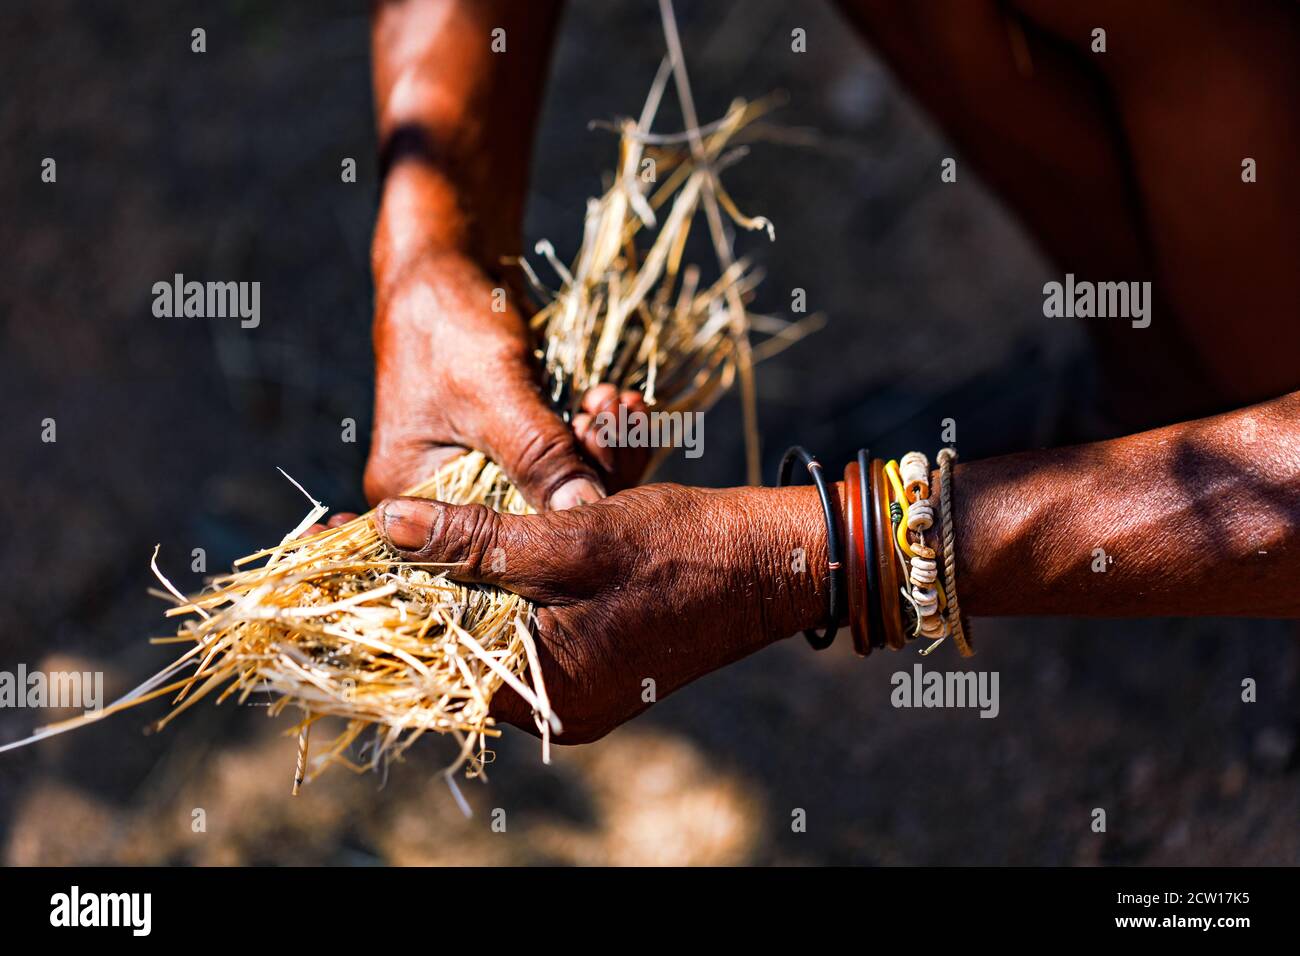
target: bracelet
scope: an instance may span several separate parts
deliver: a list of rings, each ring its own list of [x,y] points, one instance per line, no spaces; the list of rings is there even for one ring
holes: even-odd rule
[[[869,656],[871,649],[870,639],[871,631],[867,611],[869,606],[866,591],[868,587],[866,535],[864,531],[860,471],[856,462],[849,462],[844,471],[844,498],[847,545],[846,568],[849,621],[853,645],[856,654],[861,657]]]
[[[934,525],[933,509],[929,502],[929,464],[926,456],[918,452],[909,452],[899,460],[897,467],[902,486],[900,503],[903,510],[903,521],[899,529],[901,549],[910,554],[907,577],[910,588],[903,591],[904,599],[910,601],[918,617],[916,634],[934,641],[927,653],[939,644],[949,633],[943,611],[946,599],[941,603],[935,549],[926,541],[926,532]],[[908,533],[915,534],[914,541]]]
[[[873,511],[877,537],[880,575],[880,595],[890,595],[889,603],[880,610],[883,619],[882,634],[884,644],[892,650],[900,650],[905,646],[907,638],[902,623],[901,604],[895,596],[900,592],[898,573],[899,566],[895,561],[894,534],[888,488],[883,465],[878,458],[873,464],[873,471],[876,476],[876,491]]]
[[[950,448],[944,448],[939,451],[937,458],[940,470],[941,515],[943,524],[944,561],[943,581],[947,596],[947,609],[948,625],[960,654],[964,657],[970,657],[975,653],[969,637],[969,624],[964,619],[960,609],[956,581],[955,528],[952,518],[952,464],[958,455]]]
[[[873,467],[867,449],[859,449],[857,459],[861,480],[861,499],[862,515],[868,560],[866,564],[867,582],[868,615],[870,623],[870,638],[872,647],[886,647],[887,641],[882,610],[882,573],[879,526],[879,519],[874,510],[882,479]]]
[[[796,445],[790,447],[784,454],[778,472],[777,487],[788,485],[795,458],[803,463],[811,476],[820,496],[827,528],[828,560],[828,589],[829,593],[827,625],[823,634],[818,635],[814,629],[805,630],[804,635],[814,650],[823,650],[831,645],[837,633],[840,619],[844,577],[843,556],[839,531],[837,510],[829,487],[823,475],[821,464],[801,446]]]
[[[887,486],[886,491],[890,520],[888,547],[892,557],[897,558],[896,569],[903,569],[903,577],[907,577],[908,558],[903,549],[907,546],[905,512],[906,497],[895,461],[889,461],[883,468],[885,479],[882,484]],[[894,588],[890,593],[900,595],[902,599],[892,602],[896,607],[899,626],[905,642],[915,640],[919,633],[920,617],[905,585],[900,587],[895,576]],[[893,488],[893,495],[891,499],[889,488]]]
[[[879,540],[871,521],[873,493],[872,474],[867,450],[860,449],[855,460],[845,467],[845,519],[848,541],[848,598],[849,618],[855,652],[862,657],[868,656],[873,647],[883,646],[879,581]]]
[[[952,519],[951,466],[957,453],[946,447],[939,452],[940,488],[939,507],[943,522],[943,541],[926,542],[926,532],[934,525],[934,508],[930,501],[929,463],[925,455],[911,451],[897,462],[891,461],[884,468],[894,496],[891,508],[896,518],[894,528],[897,560],[906,571],[906,585],[898,590],[904,602],[916,615],[910,638],[925,637],[933,642],[920,653],[927,656],[951,635],[963,657],[974,653],[969,640],[969,625],[963,618],[956,596],[955,526]]]
[[[787,449],[778,470],[777,487],[788,485],[796,458],[805,465],[818,491],[827,527],[828,565],[828,621],[823,635],[812,629],[803,631],[813,649],[825,649],[833,643],[846,608],[856,654],[866,658],[874,648],[902,649],[908,641],[924,636],[933,642],[920,653],[926,656],[951,635],[962,656],[973,656],[969,625],[961,611],[957,595],[955,541],[955,527],[952,516],[952,465],[957,453],[948,447],[939,451],[939,508],[943,524],[942,540],[927,541],[926,533],[934,526],[928,458],[919,452],[910,452],[897,461],[872,460],[865,448],[844,469],[845,503],[843,517],[849,546],[846,566],[834,492],[824,478],[821,464],[799,445]]]

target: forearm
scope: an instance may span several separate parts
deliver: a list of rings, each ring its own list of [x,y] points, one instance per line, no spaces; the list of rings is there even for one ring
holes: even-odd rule
[[[665,694],[803,629],[824,626],[827,613],[826,531],[820,501],[814,487],[705,489],[663,484],[637,487],[577,508],[519,516],[418,498],[393,499],[376,510],[375,527],[408,560],[442,565],[453,580],[503,587],[532,603],[548,697],[564,721],[566,743],[595,739]],[[1295,585],[1300,569],[1295,538],[1300,522],[1300,394],[1229,415],[1083,448],[1036,452],[968,464],[953,475],[959,587],[963,609],[974,615],[1300,615]],[[496,717],[532,727],[531,709],[508,693],[492,703]],[[1091,570],[1098,547],[1115,557],[1103,573]]]
[[[1202,615],[1300,617],[1300,392],[1227,414],[1085,446],[1018,454],[959,466],[953,477],[960,594],[964,610],[975,615],[1174,616]]]
[[[963,612],[974,616],[1049,615],[1122,617],[1167,616],[1300,617],[1300,392],[1261,405],[1115,440],[1062,449],[1034,451],[957,465],[952,481],[958,584]],[[772,538],[755,559],[765,583],[761,589],[774,633],[823,625],[827,615],[825,527],[817,495],[811,487],[756,492],[770,497],[769,516],[753,523],[757,533]],[[791,573],[793,548],[806,555],[807,574]],[[935,516],[941,514],[937,471],[931,484]],[[943,534],[938,524],[930,537]]]
[[[373,265],[378,289],[417,257],[451,251],[469,255],[491,271],[503,256],[517,253],[532,141],[559,0],[406,0],[375,5],[372,17],[372,50],[375,105],[384,182],[373,247]],[[493,51],[493,30],[502,29],[505,51]]]

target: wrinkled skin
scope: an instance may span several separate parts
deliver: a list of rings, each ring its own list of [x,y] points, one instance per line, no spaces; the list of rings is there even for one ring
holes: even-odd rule
[[[800,573],[789,564],[789,553],[800,545],[818,554],[817,501],[810,489],[792,489],[775,500],[760,489],[711,490],[659,484],[633,489],[573,510],[523,517],[499,514],[482,506],[456,507],[420,499],[400,498],[387,502],[376,521],[385,537],[413,559],[452,563],[454,579],[503,586],[537,604],[539,649],[548,696],[565,726],[559,742],[570,743],[594,740],[675,689],[825,616],[824,599],[815,589],[825,572],[814,560]],[[533,724],[529,709],[514,692],[504,687],[493,700],[493,716],[529,730]],[[801,540],[800,527],[813,530],[809,540]]]
[[[602,414],[616,414],[620,403],[631,412],[647,411],[640,393],[619,391],[607,384],[592,388],[584,397],[582,411],[573,417],[572,432],[547,408],[534,413],[543,427],[554,435],[555,445],[526,445],[524,457],[513,456],[516,474],[545,475],[545,466],[578,462],[580,484],[593,474],[593,488],[578,486],[575,498],[563,489],[549,496],[543,491],[524,494],[533,501],[548,500],[557,511],[602,498],[606,488],[613,492],[634,485],[646,469],[650,449],[605,447],[597,440],[598,432],[591,429],[592,420]],[[446,386],[418,374],[418,366],[408,363],[410,394],[425,396],[419,406],[431,409],[427,416],[393,414],[378,430],[390,444],[372,452],[366,472],[367,495],[374,503],[435,473],[438,468],[463,453],[466,447],[490,449],[499,444],[493,436],[504,416],[463,415],[461,420],[480,421],[490,430],[483,436],[467,435],[451,427],[445,405],[436,397],[450,393]],[[358,516],[352,512],[337,512],[328,522],[310,526],[305,536],[340,525]],[[521,361],[513,373],[526,383],[531,368]],[[551,454],[535,458],[527,453],[528,448],[550,449]],[[445,435],[441,442],[429,437]]]
[[[376,513],[376,527],[395,548],[418,560],[450,563],[451,578],[501,585],[537,603],[542,672],[556,711],[566,726],[561,742],[593,740],[645,708],[643,680],[654,679],[657,698],[770,643],[826,621],[826,534],[818,497],[812,487],[703,489],[657,484],[633,489],[573,510],[526,516],[499,515],[481,506],[460,507],[406,497],[385,502]],[[953,479],[958,583],[963,610],[971,615],[1212,616],[1300,617],[1300,392],[1240,411],[1089,445],[1016,454],[957,466]],[[533,719],[516,695],[502,692],[492,703],[497,718],[531,730]],[[1098,541],[1118,558],[1104,575],[1089,570]],[[930,481],[936,541],[943,537],[938,475]]]
[[[375,423],[364,481],[370,502],[410,489],[464,449],[482,450],[501,466],[532,506],[540,510],[578,506],[639,480],[648,460],[644,453],[611,454],[585,433],[588,417],[624,402],[632,411],[643,408],[641,397],[606,386],[591,390],[570,428],[545,402],[516,283],[521,273],[505,261],[520,254],[519,236],[531,144],[548,45],[557,15],[556,3],[542,0],[531,3],[406,3],[375,5],[373,16],[375,107],[385,181],[370,254],[375,291],[374,344],[376,363]],[[481,39],[497,26],[538,46],[526,56],[496,56]],[[510,122],[483,122],[484,116],[511,116]]]
[[[569,428],[544,402],[523,319],[508,297],[498,297],[505,310],[493,311],[495,284],[468,258],[452,253],[422,258],[387,290],[379,302],[375,318],[376,421],[365,481],[367,496],[373,502],[404,491],[468,448],[484,451],[507,471],[531,505],[539,509],[573,507],[635,483],[648,463],[647,449],[602,449],[586,426],[591,416],[616,409],[620,401],[631,411],[645,411],[642,396],[606,385],[591,390],[584,398],[583,411]]]
[[[1181,424],[1079,448],[1037,451],[959,466],[954,480],[961,606],[971,615],[1300,615],[1300,407],[1294,293],[1296,178],[1283,173],[1297,150],[1294,97],[1300,15],[1295,4],[1107,3],[1086,6],[1024,0],[898,4],[880,0],[843,0],[842,8],[963,151],[962,167],[978,173],[1036,237],[1057,268],[1096,279],[1154,281],[1156,319],[1139,343],[1124,323],[1089,323],[1101,357],[1108,413],[1134,430],[1175,421]],[[559,7],[557,0],[397,0],[372,7],[375,103],[385,183],[371,256],[376,292],[377,415],[365,487],[372,503],[423,479],[461,447],[487,451],[544,515],[514,517],[426,502],[403,502],[400,521],[382,506],[376,523],[394,546],[427,560],[453,562],[452,577],[493,581],[538,603],[542,668],[567,741],[592,740],[646,707],[643,681],[654,679],[657,698],[772,641],[824,620],[825,528],[811,489],[709,491],[660,485],[603,496],[637,480],[645,460],[592,445],[590,415],[638,400],[606,386],[589,396],[570,427],[544,406],[518,306],[493,310],[494,294],[507,285],[501,259],[517,255],[530,149]],[[504,691],[493,702],[499,718],[532,729],[523,701]],[[1103,544],[1118,560],[1104,575],[1088,572],[1091,550]],[[1089,33],[1099,20],[1110,30],[1110,51],[1094,55]],[[510,55],[494,56],[485,38],[498,27],[510,36]],[[1260,179],[1246,186],[1239,175],[1246,154],[1258,160]],[[497,547],[507,559],[500,575],[482,560]],[[808,556],[804,574],[790,569],[795,547]],[[1213,418],[1188,419],[1254,402],[1266,402]]]

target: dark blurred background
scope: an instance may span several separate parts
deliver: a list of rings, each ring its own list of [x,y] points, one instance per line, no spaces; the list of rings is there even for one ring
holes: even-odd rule
[[[21,0],[0,14],[0,203],[3,441],[0,451],[0,669],[104,669],[113,697],[171,659],[146,638],[167,633],[147,563],[159,541],[162,566],[182,588],[198,587],[190,550],[205,548],[210,572],[278,539],[306,510],[277,465],[334,508],[358,508],[371,405],[369,240],[377,196],[366,18],[362,2],[150,4]],[[199,706],[157,736],[142,735],[161,703],[0,758],[0,859],[7,863],[515,863],[1294,864],[1300,861],[1295,695],[1300,659],[1292,624],[1206,620],[1142,622],[977,620],[974,661],[940,652],[926,666],[999,671],[1001,714],[891,708],[889,675],[918,661],[912,652],[856,660],[843,642],[824,655],[792,640],[688,687],[596,745],[561,750],[546,768],[533,738],[508,731],[487,785],[463,785],[476,815],[463,819],[437,773],[451,755],[444,741],[424,740],[385,779],[333,771],[291,799],[294,744],[260,707]],[[678,2],[679,16],[701,115],[718,116],[732,98],[785,90],[784,142],[763,143],[726,178],[743,209],[775,221],[778,241],[741,235],[737,245],[767,271],[755,309],[785,315],[796,287],[828,325],[759,369],[766,475],[785,444],[798,440],[838,466],[861,442],[890,453],[939,447],[940,419],[954,417],[965,459],[1062,442],[1105,429],[1091,418],[1093,360],[1078,327],[1041,316],[1041,289],[1051,272],[1029,238],[969,172],[941,185],[938,162],[955,152],[827,2]],[[551,238],[565,257],[575,252],[585,203],[615,159],[615,139],[587,122],[637,113],[664,48],[655,7],[649,0],[573,0],[560,32],[535,161],[526,239]],[[180,272],[188,278],[261,281],[262,326],[243,331],[236,321],[154,318],[151,285]],[[744,481],[738,405],[730,397],[709,416],[702,459],[669,461],[661,476],[711,486]],[[50,715],[0,709],[0,742],[18,738]],[[812,54],[790,52],[793,28],[806,29]],[[42,158],[57,159],[57,185],[40,182]],[[358,160],[358,183],[340,182],[342,158]],[[1259,682],[1259,703],[1240,702],[1244,677]],[[190,53],[192,28],[207,30],[207,53]],[[1107,809],[1107,833],[1091,832],[1092,808]],[[42,419],[56,419],[58,443],[41,442]],[[356,419],[358,442],[340,440],[342,419]],[[496,807],[508,812],[505,835],[488,827]],[[807,811],[807,832],[791,832],[794,809]],[[194,809],[206,811],[207,832],[192,832]]]

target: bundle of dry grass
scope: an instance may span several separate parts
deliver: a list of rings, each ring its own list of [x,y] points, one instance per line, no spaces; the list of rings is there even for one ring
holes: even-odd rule
[[[490,759],[489,739],[500,733],[489,713],[492,697],[507,684],[532,706],[548,757],[550,733],[562,727],[548,701],[532,631],[531,606],[507,591],[452,582],[441,567],[404,561],[380,540],[368,515],[302,540],[298,537],[327,511],[313,499],[311,511],[277,546],[243,559],[196,596],[185,597],[153,566],[176,605],[167,614],[185,619],[172,641],[193,645],[175,663],[97,717],[164,695],[174,695],[174,707],[158,727],[205,698],[244,701],[254,694],[273,694],[272,715],[297,707],[299,755],[294,787],[335,763],[362,770],[396,757],[429,730],[454,736],[461,748],[448,774],[462,766],[474,777]],[[701,129],[696,123],[673,30],[669,38],[674,57],[659,73],[639,121],[620,125],[620,165],[608,191],[589,202],[581,250],[570,268],[561,263],[546,242],[537,247],[558,278],[558,287],[549,289],[527,263],[520,264],[546,303],[534,317],[541,361],[557,411],[571,416],[586,389],[602,381],[641,391],[652,409],[703,410],[741,375],[751,439],[754,430],[748,318],[744,304],[754,283],[743,262],[733,262],[720,210],[747,229],[769,229],[767,221],[741,216],[716,175],[743,153],[736,139],[763,107],[737,100],[722,119]],[[480,453],[468,453],[407,493],[455,503],[479,503],[517,515],[529,509],[499,468]],[[682,263],[688,235],[702,212],[707,219],[718,260],[717,278],[702,286],[700,269]],[[665,137],[650,132],[661,96],[674,72],[689,132]],[[310,728],[325,717],[342,718],[343,729],[308,758]]]

